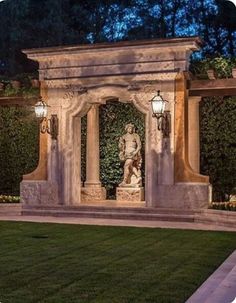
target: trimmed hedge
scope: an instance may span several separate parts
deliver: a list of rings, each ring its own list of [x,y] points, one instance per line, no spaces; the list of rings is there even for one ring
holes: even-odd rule
[[[25,108],[19,107],[0,107],[0,184],[0,193],[6,195],[19,195],[19,185],[22,179],[22,175],[30,172],[37,166],[38,160],[38,127],[36,119],[34,117],[34,113]]]
[[[235,194],[236,180],[236,98],[205,98],[200,104],[200,135],[201,157],[201,173],[205,174],[210,176],[210,181],[213,186],[213,201],[228,201],[231,194]]]

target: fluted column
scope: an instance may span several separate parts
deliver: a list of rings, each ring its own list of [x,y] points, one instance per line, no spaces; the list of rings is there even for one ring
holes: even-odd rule
[[[189,97],[188,106],[188,122],[189,128],[188,126],[189,144],[188,148],[189,156],[189,161],[191,166],[194,171],[199,173],[200,171],[200,141],[199,120],[199,102],[201,101],[201,97],[199,96]]]

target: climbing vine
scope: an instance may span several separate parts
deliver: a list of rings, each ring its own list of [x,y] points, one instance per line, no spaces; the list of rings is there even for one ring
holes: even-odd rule
[[[140,136],[142,144],[142,154],[143,162],[142,169],[143,183],[144,181],[144,162],[145,158],[144,154],[145,144],[145,117],[133,105],[125,103],[115,102],[107,102],[107,104],[100,106],[99,110],[100,122],[100,178],[107,191],[107,196],[109,200],[115,198],[115,193],[117,185],[122,181],[123,167],[119,159],[119,154],[118,143],[119,139],[125,132],[125,124],[131,123],[135,125],[136,131]],[[86,125],[84,120],[82,123],[82,171],[83,178],[85,178],[85,133],[84,129]]]
[[[236,98],[214,98],[205,98],[200,104],[200,134],[201,156],[201,171],[202,173],[210,176],[210,181],[213,186],[213,201],[225,201],[229,200],[231,194],[234,194],[236,189],[236,112]]]

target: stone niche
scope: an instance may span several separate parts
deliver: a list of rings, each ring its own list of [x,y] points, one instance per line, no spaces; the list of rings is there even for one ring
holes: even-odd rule
[[[42,97],[50,106],[49,116],[56,113],[59,120],[59,135],[57,140],[52,140],[50,136],[45,134],[40,134],[40,157],[38,166],[34,172],[24,176],[21,185],[21,198],[25,207],[40,205],[74,206],[79,205],[84,201],[103,201],[106,197],[106,192],[99,179],[99,125],[98,106],[111,99],[132,103],[145,117],[145,201],[147,207],[190,208],[207,208],[211,195],[211,190],[208,177],[200,175],[198,171],[199,145],[197,116],[198,110],[196,101],[193,109],[188,96],[188,62],[191,52],[200,48],[201,42],[199,38],[188,38],[151,40],[75,46],[69,47],[60,47],[26,50],[24,52],[28,58],[39,62],[39,71]],[[159,89],[162,95],[168,102],[167,110],[171,112],[171,131],[170,138],[163,138],[161,132],[157,130],[157,120],[153,116],[150,101]],[[81,183],[81,117],[87,114],[87,154],[86,181],[83,187]],[[189,130],[189,125],[196,127],[195,131]]]

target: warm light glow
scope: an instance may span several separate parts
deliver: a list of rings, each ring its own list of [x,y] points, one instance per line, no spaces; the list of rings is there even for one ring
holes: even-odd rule
[[[48,107],[46,103],[42,100],[38,101],[35,105],[35,113],[37,118],[45,118],[47,115],[47,107]]]
[[[231,2],[236,6],[236,0],[228,0]]]
[[[166,101],[160,96],[160,91],[158,91],[157,95],[154,96],[151,100],[152,104],[153,114],[162,115],[164,113],[165,109],[165,105]]]

